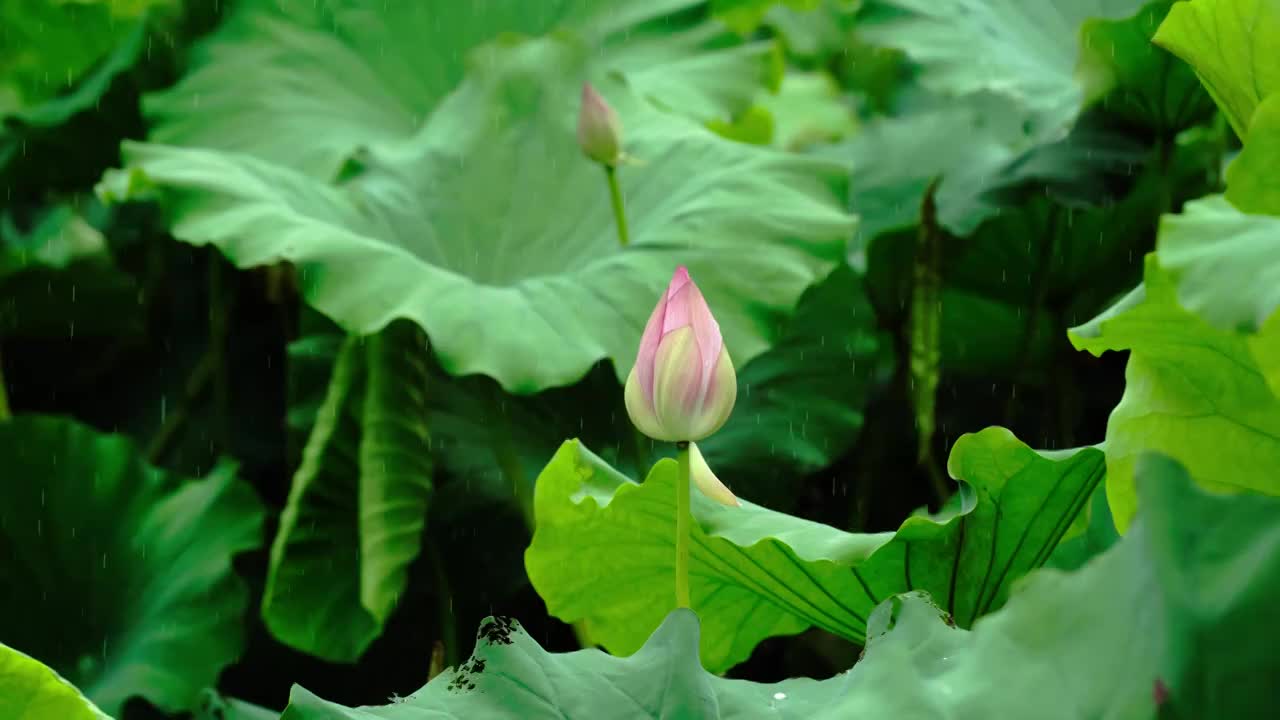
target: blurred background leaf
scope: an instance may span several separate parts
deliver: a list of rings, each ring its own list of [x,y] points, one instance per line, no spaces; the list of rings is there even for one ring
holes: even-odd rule
[[[7,558],[0,584],[8,612],[0,626],[2,640],[47,660],[107,713],[118,715],[127,699],[138,694],[169,713],[194,708],[200,690],[216,682],[220,670],[238,657],[243,648],[242,618],[249,600],[243,583],[231,569],[232,556],[261,545],[262,508],[252,489],[235,478],[234,464],[219,465],[204,480],[184,482],[145,463],[127,439],[99,434],[79,424],[56,418],[26,416],[0,422],[0,457],[6,458],[5,502],[0,507],[0,547]],[[46,613],[62,620],[56,625],[30,622],[30,618]]]

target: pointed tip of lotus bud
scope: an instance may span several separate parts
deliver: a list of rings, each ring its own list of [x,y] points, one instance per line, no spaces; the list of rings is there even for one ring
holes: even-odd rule
[[[610,167],[616,166],[622,160],[621,139],[621,123],[615,111],[590,83],[584,83],[582,91],[580,112],[578,120],[577,137],[580,148],[588,158]]]
[[[731,507],[741,507],[741,502],[723,482],[712,471],[695,443],[690,443],[690,478],[694,485],[707,497],[721,504]]]

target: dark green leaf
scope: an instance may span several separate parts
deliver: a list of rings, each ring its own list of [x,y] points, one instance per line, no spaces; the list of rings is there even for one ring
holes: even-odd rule
[[[1202,88],[1198,79],[1190,67],[1150,41],[1173,4],[1173,0],[1152,0],[1133,17],[1121,20],[1090,19],[1082,27],[1082,50],[1077,75],[1086,78],[1087,90],[1111,112],[1167,136],[1203,120],[1213,109],[1212,100]]]
[[[5,458],[4,500],[0,508],[0,596],[9,611],[0,616],[0,641],[46,660],[107,713],[118,714],[127,699],[138,694],[169,713],[194,708],[202,690],[215,684],[220,670],[238,657],[244,645],[242,623],[249,592],[230,567],[233,555],[259,547],[264,512],[252,489],[236,480],[231,465],[220,465],[203,480],[183,482],[143,462],[131,443],[119,436],[101,435],[70,421],[49,417],[21,416],[0,423],[0,457]],[[32,622],[35,617],[57,618],[55,623]]]
[[[116,266],[102,233],[71,205],[57,205],[47,209],[29,231],[21,232],[8,215],[0,216],[0,299],[0,337],[72,339],[78,337],[135,334],[142,329],[139,314],[140,289],[135,281]]]
[[[342,346],[293,483],[274,544],[262,611],[268,628],[284,643],[328,660],[353,663],[379,634],[406,586],[409,566],[417,556],[432,490],[433,467],[426,422],[427,378],[425,338],[410,323],[397,323],[371,338],[350,337]]]

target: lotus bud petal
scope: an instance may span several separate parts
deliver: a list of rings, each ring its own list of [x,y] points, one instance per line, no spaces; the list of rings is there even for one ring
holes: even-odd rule
[[[734,507],[740,506],[741,503],[726,485],[712,471],[702,455],[696,443],[690,443],[690,476],[693,483],[704,495],[713,500],[724,505]]]
[[[583,87],[577,130],[578,144],[586,156],[595,161],[611,167],[618,165],[622,158],[621,141],[621,123],[615,111],[590,84],[586,83]]]
[[[643,334],[636,360],[626,383],[625,399],[628,413],[637,429],[653,439],[673,442],[701,440],[717,431],[727,421],[736,400],[736,375],[718,326],[705,300],[685,267],[680,266],[650,317]]]

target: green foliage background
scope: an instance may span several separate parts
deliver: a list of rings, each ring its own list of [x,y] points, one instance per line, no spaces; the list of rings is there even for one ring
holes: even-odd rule
[[[0,720],[60,718],[648,717],[1263,718],[1275,710],[1280,472],[1280,0],[418,0],[0,0]],[[631,428],[621,395],[645,321],[676,265],[687,265],[719,320],[740,381],[734,416],[700,451],[745,504],[729,509],[694,495],[691,612],[673,602],[674,452]],[[582,83],[592,82],[621,116],[628,160],[618,171],[632,241],[620,247],[604,175],[575,145]]]

